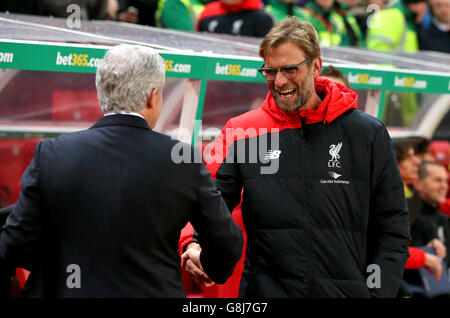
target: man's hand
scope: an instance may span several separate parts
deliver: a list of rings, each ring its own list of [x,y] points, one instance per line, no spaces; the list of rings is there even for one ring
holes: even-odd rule
[[[137,9],[133,7],[129,7],[126,11],[119,13],[118,18],[119,21],[124,22],[133,23],[137,23],[138,21],[138,15],[139,13]]]
[[[442,266],[439,257],[436,256],[432,254],[426,253],[425,254],[425,264],[424,266],[429,273],[435,276],[435,279],[438,280],[440,279],[442,272]]]
[[[201,247],[196,243],[189,243],[188,247],[181,257],[181,267],[185,266],[186,271],[192,275],[195,282],[199,284],[203,284],[206,287],[212,286],[214,283],[208,276],[204,271],[202,266],[200,260]]]
[[[442,241],[438,240],[440,239],[435,238],[428,243],[427,246],[430,246],[434,248],[436,252],[437,256],[443,259],[446,257],[446,248]]]

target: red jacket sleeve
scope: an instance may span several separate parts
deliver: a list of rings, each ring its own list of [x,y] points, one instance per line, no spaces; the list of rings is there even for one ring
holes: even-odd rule
[[[182,255],[184,251],[183,252],[185,245],[193,241],[194,230],[193,227],[189,221],[184,228],[181,231],[180,237],[178,245],[179,253],[179,255]]]
[[[425,265],[425,251],[422,250],[411,246],[409,248],[409,252],[410,256],[407,261],[405,267],[405,269],[416,269]]]

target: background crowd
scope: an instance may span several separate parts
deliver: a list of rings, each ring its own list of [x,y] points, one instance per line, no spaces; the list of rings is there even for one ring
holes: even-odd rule
[[[450,162],[448,143],[441,141],[430,141],[424,138],[411,137],[394,139],[394,143],[398,165],[403,182],[410,215],[411,237],[410,257],[406,265],[403,284],[399,296],[404,297],[413,297],[434,296],[449,297],[450,286],[438,295],[429,295],[424,289],[423,277],[418,269],[423,267],[437,279],[446,280],[448,285],[450,230],[449,222],[450,208],[448,167]],[[432,253],[427,253],[427,247],[431,247]]]
[[[429,50],[450,53],[450,0],[275,0],[103,0],[20,0],[14,1],[0,0],[0,12],[5,11],[16,13],[66,17],[73,12],[65,10],[69,4],[78,4],[81,9],[81,19],[99,19],[119,21],[186,31],[193,31],[263,37],[273,25],[289,14],[309,22],[317,29],[321,46],[349,46],[364,47],[375,50],[414,52],[418,50]]]

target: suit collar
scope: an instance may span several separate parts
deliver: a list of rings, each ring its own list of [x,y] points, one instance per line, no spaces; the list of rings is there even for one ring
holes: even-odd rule
[[[151,130],[151,129],[146,121],[138,116],[122,114],[117,114],[113,115],[110,115],[99,118],[97,121],[90,129],[94,129],[109,126],[127,126],[145,129]]]

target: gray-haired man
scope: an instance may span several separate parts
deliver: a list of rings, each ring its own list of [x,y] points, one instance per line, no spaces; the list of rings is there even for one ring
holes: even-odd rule
[[[36,146],[34,158],[22,177],[20,197],[0,234],[0,266],[31,268],[27,291],[32,296],[69,297],[185,297],[181,280],[180,261],[177,248],[180,231],[189,220],[198,230],[203,248],[195,260],[212,280],[222,284],[230,275],[240,256],[243,244],[242,233],[236,225],[205,167],[196,163],[175,164],[171,159],[171,150],[176,141],[152,130],[160,114],[163,100],[162,94],[165,72],[163,60],[154,50],[141,46],[119,45],[108,51],[97,71],[96,83],[101,107],[105,114],[90,129],[44,141]]]

